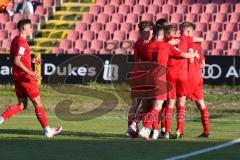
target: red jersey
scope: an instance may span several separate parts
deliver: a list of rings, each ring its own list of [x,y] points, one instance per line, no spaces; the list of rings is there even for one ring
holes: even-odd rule
[[[180,58],[171,57],[168,62],[168,70],[171,72],[175,72],[173,73],[177,76],[182,76],[187,77],[188,71],[188,59]],[[192,48],[193,38],[188,36],[181,36],[180,38],[179,36],[180,43],[178,44],[178,48],[179,48],[181,52],[188,52],[189,49]]]
[[[21,61],[25,67],[31,71],[32,71],[31,63],[31,59],[30,48],[28,44],[27,40],[19,36],[16,36],[12,41],[10,49],[10,53],[12,61],[13,68],[12,71],[13,79],[16,81],[21,81],[27,78],[27,80],[30,76],[24,71],[20,68],[14,64],[14,57],[17,56],[21,56]]]

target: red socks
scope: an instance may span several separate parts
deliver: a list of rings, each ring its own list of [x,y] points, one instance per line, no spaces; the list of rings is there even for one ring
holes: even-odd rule
[[[14,105],[12,106],[11,106],[1,115],[4,119],[5,120],[10,118],[22,110],[22,109],[20,105]]]
[[[158,130],[159,124],[159,111],[155,109],[152,109],[151,111],[153,115],[154,120],[153,118],[152,130],[153,129],[154,130]]]
[[[173,109],[169,107],[167,107],[166,110],[165,124],[166,132],[169,133],[170,133],[171,129],[172,119]]]
[[[166,121],[165,123],[166,115],[166,108],[168,107],[164,106],[163,107],[161,110],[161,119],[160,117],[161,123],[161,129],[166,127],[165,126]]]
[[[144,115],[143,120],[143,125],[146,129],[147,128],[153,127],[153,129],[158,129],[158,115],[159,111],[154,108],[152,108],[148,113]]]
[[[204,134],[207,134],[208,136],[209,132],[209,113],[207,108],[202,109],[200,110],[201,114],[201,119],[204,130]]]
[[[43,107],[35,107],[35,112],[38,119],[43,129],[44,129],[48,126],[47,117],[46,119],[46,114]]]
[[[180,106],[178,107],[177,108],[177,130],[180,130],[180,133],[183,134],[184,132],[184,124],[186,112],[186,107],[184,106]]]

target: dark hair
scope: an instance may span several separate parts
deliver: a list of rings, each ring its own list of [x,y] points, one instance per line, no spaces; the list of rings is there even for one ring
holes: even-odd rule
[[[24,26],[27,24],[31,24],[31,20],[29,19],[23,19],[19,21],[17,25],[17,27],[20,33],[22,31]]]
[[[146,29],[147,28],[153,29],[154,24],[152,23],[154,22],[148,21],[141,21],[138,25],[139,30],[140,32]]]
[[[153,30],[154,34],[154,36],[157,36],[158,35],[160,31],[164,31],[164,26],[159,26],[155,25]]]
[[[182,30],[186,28],[191,27],[194,29],[195,29],[195,24],[194,24],[190,22],[183,22],[180,26],[181,31]]]
[[[167,22],[167,20],[163,18],[159,19],[156,21],[156,26],[160,26],[158,27],[164,26]]]
[[[172,24],[173,25],[168,25],[164,26],[164,30],[166,31],[177,30],[177,26]]]

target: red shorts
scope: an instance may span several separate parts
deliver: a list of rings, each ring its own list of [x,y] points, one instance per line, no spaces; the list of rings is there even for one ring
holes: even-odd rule
[[[167,73],[167,81],[171,84],[171,88],[168,90],[168,94],[167,94],[168,99],[176,99],[178,97],[187,96],[187,86],[188,80],[187,76],[172,76],[171,74]]]
[[[187,97],[191,99],[192,101],[201,100],[203,99],[203,80],[202,80],[198,81],[199,82],[189,84],[188,95]]]
[[[27,97],[31,99],[32,100],[39,96],[40,95],[39,90],[37,83],[37,81],[33,80],[26,80],[24,81],[14,81],[15,89],[16,94],[18,98],[23,98]]]

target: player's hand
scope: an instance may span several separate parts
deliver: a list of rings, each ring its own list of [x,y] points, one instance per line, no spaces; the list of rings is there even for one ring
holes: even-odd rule
[[[203,61],[200,63],[200,67],[201,69],[205,68],[205,64],[206,66],[205,61]]]
[[[38,64],[42,64],[42,60],[37,58],[34,58],[33,61],[33,63]]]
[[[30,74],[33,79],[37,80],[41,80],[43,78],[40,76],[35,72],[31,72]]]
[[[180,40],[178,39],[173,39],[167,42],[170,44],[173,45],[178,45],[180,42]]]
[[[198,51],[196,51],[194,52],[195,58],[200,59],[200,56]]]

